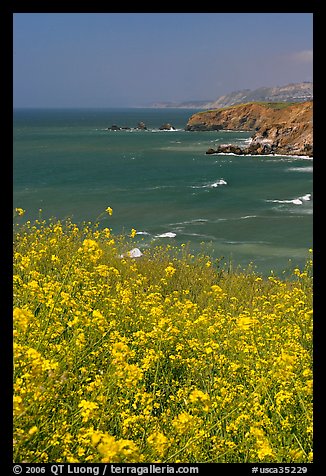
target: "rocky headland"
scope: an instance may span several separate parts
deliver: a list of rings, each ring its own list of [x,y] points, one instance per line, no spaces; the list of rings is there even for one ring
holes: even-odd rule
[[[255,102],[207,111],[197,113],[191,116],[186,125],[186,131],[216,131],[220,130],[253,131],[250,143],[245,147],[236,146],[231,144],[220,145],[217,149],[209,149],[206,153],[210,154],[217,153],[256,154],[279,154],[313,156],[313,101],[308,101],[301,103],[263,103]]]

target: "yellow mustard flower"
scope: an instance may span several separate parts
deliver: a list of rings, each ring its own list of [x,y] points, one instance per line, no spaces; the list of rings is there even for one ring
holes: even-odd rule
[[[15,208],[15,213],[19,216],[23,216],[25,213],[27,211],[21,208]]]

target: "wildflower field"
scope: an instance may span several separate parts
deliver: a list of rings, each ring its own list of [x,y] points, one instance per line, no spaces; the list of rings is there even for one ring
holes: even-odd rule
[[[302,269],[294,269],[291,278],[261,277],[253,271],[228,271],[204,254],[194,257],[185,246],[175,249],[169,246],[146,249],[140,258],[130,258],[126,252],[134,247],[135,229],[127,236],[114,236],[109,228],[100,229],[97,223],[74,224],[70,221],[40,220],[15,225],[14,236],[14,462],[163,462],[178,463],[201,462],[311,462],[312,455],[312,260]]]

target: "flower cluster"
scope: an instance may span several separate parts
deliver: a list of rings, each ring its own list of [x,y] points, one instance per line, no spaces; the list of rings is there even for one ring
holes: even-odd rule
[[[140,259],[132,259],[123,254],[136,236],[134,230],[126,237],[114,237],[109,229],[86,223],[78,226],[74,223],[44,220],[17,226],[14,237],[14,445],[16,462],[216,462],[312,462],[312,288],[311,261],[303,271],[296,268],[289,280],[258,276],[251,271],[225,272],[210,257],[190,255],[184,246],[179,250],[159,247],[145,250]]]

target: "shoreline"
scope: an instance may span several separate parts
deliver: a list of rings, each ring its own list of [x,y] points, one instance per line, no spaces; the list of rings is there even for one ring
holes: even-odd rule
[[[255,157],[255,156],[264,157],[283,157],[296,158],[306,160],[313,160],[313,156],[306,155],[286,154],[274,153],[276,154],[270,153],[272,154],[259,154],[245,153],[239,154],[232,152],[216,152],[208,153],[206,152],[207,155],[217,155],[238,156],[242,157],[246,156],[250,156]]]

